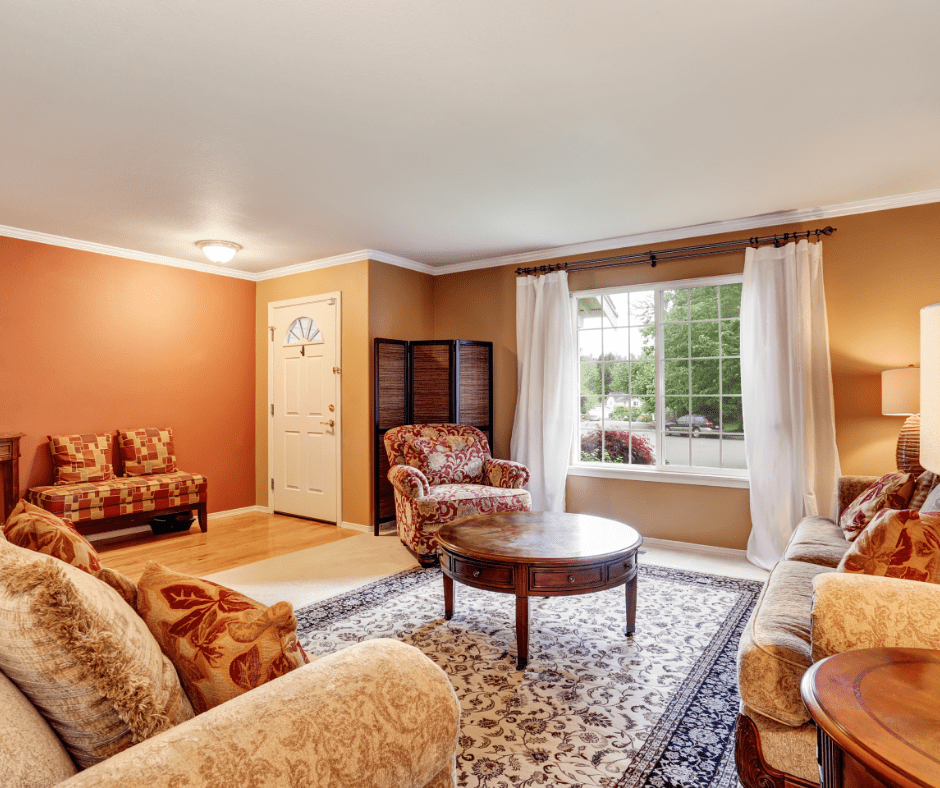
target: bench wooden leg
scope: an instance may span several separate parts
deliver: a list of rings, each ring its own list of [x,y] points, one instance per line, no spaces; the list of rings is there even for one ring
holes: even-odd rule
[[[207,503],[204,502],[197,505],[198,520],[200,529],[203,533],[207,532]]]

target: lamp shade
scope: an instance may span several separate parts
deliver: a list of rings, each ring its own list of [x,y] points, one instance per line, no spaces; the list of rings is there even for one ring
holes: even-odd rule
[[[920,412],[920,381],[921,369],[914,367],[886,370],[882,372],[882,415],[912,415]]]
[[[920,460],[923,467],[935,473],[940,472],[940,302],[921,309],[921,437]]]

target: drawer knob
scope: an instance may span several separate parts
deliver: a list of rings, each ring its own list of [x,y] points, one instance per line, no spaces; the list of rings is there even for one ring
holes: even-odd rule
[[[569,584],[576,582],[574,576],[568,576],[567,580]]]
[[[480,570],[478,569],[473,571],[472,576],[475,577],[475,578],[480,576]]]

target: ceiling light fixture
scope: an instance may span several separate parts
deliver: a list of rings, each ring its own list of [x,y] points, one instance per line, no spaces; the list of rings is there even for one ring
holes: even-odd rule
[[[210,261],[217,264],[224,264],[229,262],[242,247],[242,246],[236,243],[222,240],[201,240],[196,242],[196,245],[201,248],[203,252]]]

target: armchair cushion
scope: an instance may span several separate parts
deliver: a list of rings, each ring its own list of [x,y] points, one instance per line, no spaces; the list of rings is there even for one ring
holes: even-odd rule
[[[527,511],[531,504],[530,494],[525,490],[510,488],[500,488],[466,484],[451,484],[432,487],[429,495],[415,501],[415,506],[420,517],[427,522],[448,522],[461,517],[498,512]]]
[[[812,658],[814,662],[834,654],[854,649],[882,647],[903,647],[940,649],[940,585],[867,575],[830,572],[813,577],[812,632]]]
[[[473,434],[442,434],[432,438],[422,437],[416,438],[404,446],[404,454],[407,464],[423,471],[431,485],[450,484],[481,484],[483,480],[485,460],[489,457],[489,451],[485,451]]]
[[[236,698],[67,780],[60,788],[215,788],[221,786],[340,788],[431,788],[452,788],[456,785],[455,765],[460,709],[454,690],[443,671],[417,649],[395,641],[378,639],[350,646]]]
[[[527,468],[520,463],[490,458],[484,464],[484,483],[494,487],[511,488],[523,488],[528,481],[530,474]]]

